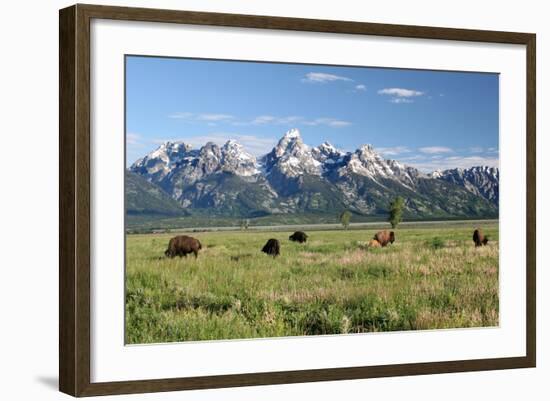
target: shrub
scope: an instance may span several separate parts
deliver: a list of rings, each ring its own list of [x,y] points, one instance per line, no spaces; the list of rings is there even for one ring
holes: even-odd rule
[[[445,241],[439,237],[433,237],[428,243],[429,246],[434,249],[440,249],[445,247]]]

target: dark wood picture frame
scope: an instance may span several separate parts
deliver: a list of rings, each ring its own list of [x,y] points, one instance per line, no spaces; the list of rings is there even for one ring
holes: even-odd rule
[[[59,31],[60,60],[59,83],[60,96],[59,111],[60,138],[59,193],[59,255],[60,259],[59,274],[59,391],[75,396],[86,396],[259,385],[353,379],[532,367],[536,366],[536,267],[535,263],[536,203],[536,128],[536,79],[536,34],[381,24],[354,22],[149,9],[88,5],[77,4],[59,11]],[[527,158],[526,295],[526,357],[517,357],[323,369],[147,380],[91,383],[90,376],[90,105],[90,23],[93,18],[119,20],[156,22],[235,27],[399,37],[518,44],[526,46],[527,97],[527,117],[526,122]]]

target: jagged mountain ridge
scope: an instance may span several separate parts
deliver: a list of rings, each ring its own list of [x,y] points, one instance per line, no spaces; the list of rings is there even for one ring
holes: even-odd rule
[[[463,187],[472,193],[482,197],[491,201],[498,205],[499,195],[499,169],[495,167],[481,166],[477,166],[468,169],[456,168],[432,173],[432,175],[439,179],[447,181]]]
[[[406,166],[395,160],[386,160],[369,145],[365,145],[353,152],[340,151],[327,142],[312,148],[304,143],[298,130],[294,129],[287,132],[270,152],[257,159],[233,139],[220,146],[210,142],[197,150],[182,142],[166,142],[153,152],[134,163],[129,170],[159,187],[187,211],[202,210],[217,214],[239,217],[287,213],[335,213],[345,208],[364,215],[383,215],[390,200],[399,195],[406,198],[406,214],[421,218],[492,217],[498,216],[498,169],[482,167],[465,170],[455,169],[426,175],[414,167]],[[482,177],[485,173],[492,177]]]

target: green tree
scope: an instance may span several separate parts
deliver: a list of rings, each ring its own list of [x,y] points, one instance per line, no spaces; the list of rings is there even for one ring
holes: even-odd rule
[[[404,209],[404,205],[405,201],[403,197],[397,196],[391,203],[390,201],[389,216],[388,220],[391,225],[394,230],[402,220],[403,211]]]
[[[343,227],[347,230],[349,226],[351,218],[352,215],[350,211],[346,210],[344,210],[340,215],[340,221]]]
[[[240,229],[243,230],[248,230],[250,223],[249,219],[242,219],[240,223]]]

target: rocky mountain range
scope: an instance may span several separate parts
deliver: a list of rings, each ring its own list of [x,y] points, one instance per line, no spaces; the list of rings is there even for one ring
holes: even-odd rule
[[[498,205],[499,193],[499,169],[494,167],[481,166],[465,169],[456,168],[443,171],[436,171],[430,174],[432,177],[441,179],[451,183],[456,184],[465,188],[469,191],[477,195],[489,200]]]
[[[417,169],[394,160],[386,160],[369,145],[364,145],[352,152],[343,152],[326,142],[316,147],[310,147],[304,143],[297,129],[292,129],[283,136],[268,154],[258,158],[250,154],[236,141],[230,139],[222,147],[210,142],[197,149],[183,142],[166,142],[157,149],[134,163],[127,171],[127,213],[170,214],[179,212],[183,215],[197,213],[244,218],[283,214],[337,214],[346,208],[358,215],[385,217],[389,202],[397,196],[405,197],[405,217],[417,219],[436,218],[490,218],[498,216],[499,173],[497,168],[483,166],[466,169],[453,169],[425,174]]]

